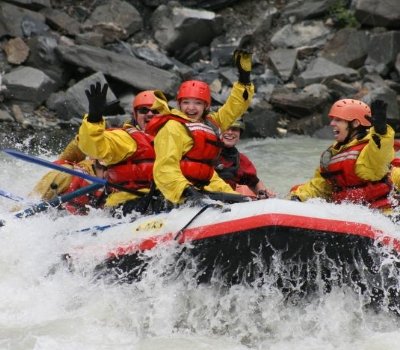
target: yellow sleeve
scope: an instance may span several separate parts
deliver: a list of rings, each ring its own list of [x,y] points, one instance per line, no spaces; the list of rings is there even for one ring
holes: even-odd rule
[[[209,185],[204,187],[204,190],[214,192],[218,192],[231,193],[238,194],[238,192],[234,191],[230,185],[226,183],[223,179],[219,177],[219,175],[214,170],[214,173],[210,181]]]
[[[174,120],[170,120],[159,130],[154,140],[154,146],[156,157],[153,170],[154,181],[157,187],[163,194],[166,199],[174,203],[178,203],[180,202],[183,190],[191,184],[183,175],[180,168],[180,161],[183,155],[187,153],[193,146],[193,141],[182,124]]]
[[[395,131],[388,125],[386,135],[376,134],[374,128],[370,128],[369,140],[368,144],[363,148],[356,162],[355,171],[356,175],[365,180],[374,181],[380,180],[388,174],[391,161],[394,159],[395,152],[394,151],[394,139]],[[378,145],[374,140],[374,137],[379,139]]]
[[[239,118],[245,113],[249,106],[252,100],[254,93],[254,84],[244,85],[236,81],[233,85],[231,92],[227,100],[224,105],[220,107],[217,111],[210,114],[212,119],[219,125],[222,131],[226,131],[234,121]],[[247,95],[247,98],[243,97]]]
[[[84,153],[79,149],[78,144],[78,139],[76,135],[70,142],[66,147],[59,157],[60,160],[65,160],[70,162],[77,163],[85,159],[86,157],[85,153]]]
[[[307,182],[299,186],[293,191],[290,192],[290,196],[297,196],[301,201],[305,201],[311,198],[319,198],[330,199],[332,192],[332,188],[330,184],[322,177],[320,173],[320,168],[316,169],[316,170],[313,178]]]
[[[400,167],[393,167],[391,170],[391,172],[390,177],[392,182],[394,186],[397,191],[400,191]]]
[[[29,195],[29,197],[34,198],[39,198],[46,201],[50,200],[66,191],[70,185],[73,177],[72,175],[56,170],[53,170],[46,173],[37,183]],[[74,167],[71,165],[67,165],[67,164],[62,166],[72,169]]]
[[[78,145],[81,150],[90,157],[101,160],[106,165],[110,165],[118,163],[124,160],[133,154],[137,149],[137,144],[127,132],[121,129],[111,130],[105,130],[105,122],[93,123],[88,122],[86,117],[85,117],[80,127],[79,132]]]

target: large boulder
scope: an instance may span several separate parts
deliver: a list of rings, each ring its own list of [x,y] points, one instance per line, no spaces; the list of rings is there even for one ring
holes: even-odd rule
[[[355,3],[355,16],[362,24],[371,26],[376,27],[380,26],[390,28],[400,28],[400,5],[398,0],[387,0],[383,1],[373,0],[357,0]]]
[[[223,27],[222,28],[223,21],[221,17],[210,11],[193,9],[177,6],[160,5],[154,12],[151,18],[151,22],[154,30],[154,37],[162,48],[169,52],[174,52],[182,49],[188,45],[195,43],[199,46],[209,45],[213,39],[222,33]]]

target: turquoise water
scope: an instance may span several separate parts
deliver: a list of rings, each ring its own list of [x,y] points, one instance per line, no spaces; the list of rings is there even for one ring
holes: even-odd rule
[[[0,228],[0,350],[67,350],[88,349],[151,350],[155,349],[234,350],[306,350],[398,350],[400,341],[399,319],[389,314],[363,310],[359,298],[344,288],[306,303],[286,304],[278,291],[267,287],[252,288],[248,286],[237,286],[227,290],[219,286],[196,285],[184,278],[172,281],[163,279],[160,273],[168,265],[171,251],[167,248],[158,252],[160,260],[159,270],[155,269],[136,285],[108,284],[91,280],[90,269],[83,269],[74,275],[63,269],[49,275],[50,268],[60,261],[60,256],[73,246],[87,246],[97,238],[87,234],[65,235],[66,231],[108,222],[108,218],[100,212],[93,212],[87,217],[59,217],[56,212],[22,220],[11,220],[10,208],[15,204],[8,199],[0,198],[0,219],[6,219],[6,226]],[[318,163],[320,153],[330,142],[304,137],[286,139],[246,140],[239,146],[257,165],[261,179],[280,196],[284,196],[292,185],[305,181],[312,175]],[[0,187],[24,198],[46,169],[0,155]],[[53,160],[54,155],[44,150],[42,157]]]

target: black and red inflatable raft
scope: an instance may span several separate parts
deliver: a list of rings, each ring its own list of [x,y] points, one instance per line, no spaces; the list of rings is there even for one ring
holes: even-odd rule
[[[393,309],[398,307],[398,292],[400,288],[399,258],[400,246],[400,228],[388,218],[367,208],[353,205],[335,205],[318,201],[302,203],[278,199],[268,199],[260,201],[232,204],[222,209],[208,208],[188,208],[176,209],[171,212],[140,218],[131,223],[119,225],[98,234],[96,238],[96,249],[89,249],[96,252],[100,260],[95,269],[97,276],[106,276],[123,281],[134,281],[140,278],[156,255],[147,253],[166,246],[174,246],[173,252],[176,264],[165,268],[167,273],[178,275],[189,268],[198,283],[206,283],[216,279],[228,285],[240,283],[254,284],[272,283],[287,293],[295,292],[307,293],[322,289],[328,291],[335,286],[347,285],[379,302],[388,305]]]

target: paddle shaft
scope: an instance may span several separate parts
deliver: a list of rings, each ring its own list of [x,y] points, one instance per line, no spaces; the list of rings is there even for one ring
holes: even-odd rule
[[[70,201],[78,197],[85,195],[98,189],[104,186],[100,184],[91,184],[91,185],[81,188],[73,192],[62,195],[55,198],[47,202],[43,202],[33,205],[29,208],[23,210],[15,214],[15,217],[19,218],[23,218],[31,216],[37,213],[42,212],[46,210],[50,207],[56,207],[63,203]]]
[[[9,149],[5,149],[4,152],[10,155],[28,162],[36,164],[73,175],[101,185],[110,187],[126,192],[140,196],[144,196],[145,193],[135,190],[124,187],[124,186],[108,182],[104,179],[100,178],[72,169],[62,166],[40,158],[20,152],[20,151]]]
[[[23,202],[24,200],[24,198],[18,196],[6,191],[2,190],[0,190],[0,196],[10,199],[17,202]]]

